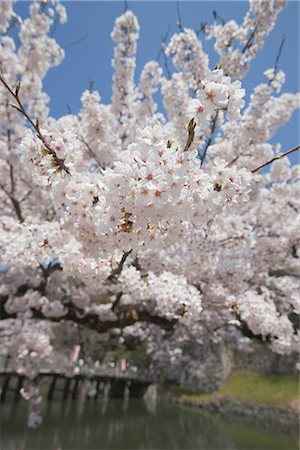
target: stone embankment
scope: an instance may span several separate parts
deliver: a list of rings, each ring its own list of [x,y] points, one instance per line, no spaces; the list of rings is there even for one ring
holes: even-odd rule
[[[196,393],[190,390],[185,390],[179,387],[167,386],[165,393],[169,401],[183,405],[197,407],[210,412],[217,413],[226,418],[233,417],[258,422],[266,427],[276,424],[283,429],[295,428],[299,426],[299,412],[300,408],[299,389],[299,376],[290,374],[264,374],[252,372],[242,369],[234,370],[222,387],[210,393],[200,392]]]
[[[217,398],[207,401],[194,400],[167,395],[168,400],[177,404],[200,408],[206,411],[219,414],[223,417],[234,417],[234,416],[263,424],[266,426],[269,424],[278,424],[282,428],[299,428],[299,408],[293,408],[279,407],[263,404],[256,404],[235,400],[228,398]]]

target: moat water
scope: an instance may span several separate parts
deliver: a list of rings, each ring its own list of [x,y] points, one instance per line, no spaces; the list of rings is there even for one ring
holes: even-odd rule
[[[178,406],[161,402],[146,402],[140,399],[121,400],[111,399],[107,401],[101,399],[95,400],[87,399],[83,401],[56,401],[45,403],[40,406],[43,416],[43,423],[35,429],[28,429],[26,425],[28,406],[25,402],[16,403],[8,402],[1,406],[1,450],[108,450],[112,449],[125,450],[168,450],[172,449],[189,450],[232,450],[236,449],[251,450],[298,450],[297,430],[292,431],[284,430],[270,424],[251,424],[236,418],[220,418],[196,409]]]

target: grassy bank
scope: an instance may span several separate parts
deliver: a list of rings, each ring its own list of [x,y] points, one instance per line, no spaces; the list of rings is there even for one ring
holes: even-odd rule
[[[222,399],[229,399],[247,403],[263,404],[276,407],[290,408],[296,410],[299,406],[299,381],[297,375],[282,375],[278,374],[270,375],[254,373],[243,370],[234,371],[223,387],[219,390],[210,394],[198,393],[194,393],[184,390],[176,388],[172,388],[170,393],[179,399],[188,401],[196,404],[216,401]]]

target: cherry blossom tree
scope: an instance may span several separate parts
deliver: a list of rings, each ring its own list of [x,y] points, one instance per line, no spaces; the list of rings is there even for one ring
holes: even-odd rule
[[[33,381],[31,388],[22,394],[35,406],[41,399],[34,381],[45,361],[71,377],[76,367],[56,336],[62,329],[69,348],[80,340],[87,354],[100,353],[107,343],[125,343],[132,337],[146,344],[148,354],[157,370],[167,367],[180,373],[184,365],[197,372],[192,350],[196,344],[203,348],[228,338],[237,342],[256,335],[280,355],[297,351],[300,277],[300,165],[291,166],[287,155],[300,149],[298,143],[290,151],[269,143],[276,131],[286,123],[299,105],[299,93],[280,93],[286,77],[276,66],[265,71],[266,81],[256,87],[245,106],[242,80],[256,54],[275,25],[277,15],[287,5],[284,0],[250,1],[248,11],[241,25],[233,21],[204,27],[207,37],[215,40],[215,49],[220,58],[220,65],[213,69],[195,31],[181,27],[162,48],[164,58],[172,60],[174,71],[166,73],[157,61],[150,61],[143,67],[138,85],[134,83],[136,53],[139,30],[138,20],[130,10],[117,18],[111,36],[115,43],[112,103],[104,105],[97,90],[86,90],[81,97],[82,107],[78,114],[69,114],[56,119],[49,115],[48,96],[43,90],[43,80],[50,69],[62,61],[65,53],[50,33],[53,25],[67,20],[65,7],[57,0],[32,2],[29,17],[23,20],[14,13],[12,0],[0,2],[0,181],[0,239],[1,261],[5,266],[1,274],[1,341],[4,354],[8,355],[17,370]],[[165,110],[159,111],[153,96],[159,89]],[[33,408],[28,424],[35,426],[42,420]],[[17,27],[19,42],[15,42],[10,32]]]

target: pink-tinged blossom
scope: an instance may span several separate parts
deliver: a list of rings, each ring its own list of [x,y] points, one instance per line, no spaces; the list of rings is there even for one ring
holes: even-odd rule
[[[206,122],[209,114],[211,111],[204,106],[199,99],[191,99],[189,103],[188,109],[187,112],[188,117],[193,118],[195,119],[196,123],[200,126]]]
[[[112,35],[115,42],[112,103],[103,104],[99,92],[85,90],[81,96],[82,108],[78,114],[69,114],[56,119],[49,116],[47,95],[43,91],[43,80],[50,69],[61,62],[64,52],[51,34],[53,24],[67,19],[64,8],[57,0],[42,6],[34,1],[29,15],[20,26],[20,45],[5,31],[14,15],[11,2],[2,2],[0,9],[0,47],[3,76],[13,90],[21,79],[20,96],[30,116],[39,119],[42,139],[29,129],[23,117],[10,107],[11,95],[1,83],[0,183],[0,229],[1,281],[0,294],[5,317],[0,323],[0,340],[4,355],[9,355],[16,371],[34,381],[44,362],[69,377],[86,369],[71,362],[70,347],[79,344],[79,329],[87,357],[94,357],[95,347],[102,353],[108,344],[119,345],[131,337],[144,341],[154,371],[188,384],[188,375],[202,381],[208,364],[216,363],[214,350],[225,343],[247,350],[252,344],[242,335],[244,328],[258,336],[276,353],[288,355],[297,350],[298,336],[291,318],[299,313],[300,233],[300,168],[284,159],[276,160],[268,172],[250,172],[283,151],[279,145],[270,142],[277,130],[284,125],[299,106],[299,94],[280,93],[285,74],[272,68],[265,72],[268,81],[255,87],[243,112],[245,92],[238,78],[245,74],[253,58],[274,26],[277,15],[286,2],[254,0],[241,26],[232,20],[222,25],[207,27],[208,36],[216,39],[215,48],[221,59],[222,69],[209,70],[208,58],[195,32],[187,29],[173,36],[163,49],[172,59],[176,70],[167,79],[158,61],[145,63],[137,86],[135,82],[135,59],[139,29],[136,17],[130,10],[117,19]],[[40,402],[40,392],[32,385],[21,393],[33,406],[28,424],[35,427],[42,420],[34,407]],[[160,88],[165,112],[158,112],[154,94]],[[57,158],[67,165],[69,174],[57,167]],[[242,52],[253,29],[257,30],[250,45]],[[193,117],[196,124],[193,137],[188,125]],[[202,354],[201,365],[195,356]]]

